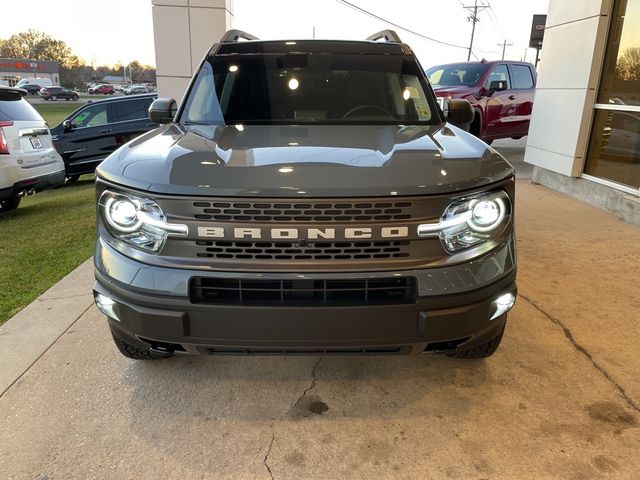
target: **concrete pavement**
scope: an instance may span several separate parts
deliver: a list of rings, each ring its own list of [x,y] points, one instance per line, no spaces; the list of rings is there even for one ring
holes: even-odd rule
[[[640,324],[637,272],[640,255],[640,229],[621,223],[612,215],[548,189],[521,181],[517,184],[519,260],[519,299],[510,317],[503,343],[497,353],[486,361],[461,361],[433,355],[415,357],[180,357],[154,362],[134,362],[121,357],[111,342],[106,323],[86,295],[90,289],[90,270],[86,265],[69,276],[66,293],[89,309],[73,318],[53,343],[0,397],[0,473],[7,479],[104,479],[108,478],[261,479],[440,478],[543,479],[637,478],[640,467],[640,360],[637,355]],[[0,356],[16,333],[15,317],[0,329]],[[36,309],[27,317],[44,325],[52,320]],[[3,370],[12,361],[0,357]]]

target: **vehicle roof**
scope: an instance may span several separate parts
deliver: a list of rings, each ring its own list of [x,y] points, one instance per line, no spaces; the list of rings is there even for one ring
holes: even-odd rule
[[[125,96],[118,96],[110,98],[91,101],[90,105],[99,104],[109,102],[125,101],[135,99],[148,97],[152,98],[157,96],[157,92],[152,93],[140,94]]]
[[[25,89],[0,85],[0,95],[5,94],[3,95],[8,95],[12,94],[17,95],[24,97],[28,93]]]
[[[310,40],[254,40],[239,42],[217,43],[211,49],[208,55],[257,54],[312,53],[358,54],[414,55],[409,46],[403,43],[370,41],[332,40]]]
[[[452,65],[463,65],[467,64],[472,65],[478,65],[485,64],[483,65],[506,64],[521,64],[532,65],[531,63],[522,61],[508,60],[486,60],[482,61],[470,61],[452,62],[444,64],[435,65],[427,69],[430,69],[438,67],[442,67]]]

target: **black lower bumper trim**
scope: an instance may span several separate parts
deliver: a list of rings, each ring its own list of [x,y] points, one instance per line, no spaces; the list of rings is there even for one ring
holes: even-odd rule
[[[64,171],[56,172],[17,182],[11,187],[3,189],[0,189],[0,199],[11,198],[19,195],[20,192],[33,189],[37,192],[51,188],[63,184],[65,180],[65,175]]]
[[[109,297],[116,302],[115,310],[119,320],[109,319],[113,334],[124,340],[156,344],[190,353],[211,354],[315,354],[418,353],[479,345],[497,335],[504,326],[506,315],[490,320],[494,300],[502,294],[516,291],[514,271],[493,284],[473,292],[435,297],[422,297],[412,304],[369,306],[334,306],[268,307],[193,304],[186,299],[157,297],[129,292],[112,284],[108,286],[96,281],[95,292]]]

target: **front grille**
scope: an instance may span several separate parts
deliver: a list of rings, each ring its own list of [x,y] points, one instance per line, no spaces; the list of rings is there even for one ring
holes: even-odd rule
[[[315,306],[319,305],[344,306],[398,304],[407,304],[416,302],[416,280],[412,277],[382,278],[355,280],[329,279],[315,280],[307,279],[285,280],[253,279],[235,279],[196,277],[191,280],[190,291],[191,303],[227,305],[242,305],[265,306],[273,305],[296,306]]]
[[[398,202],[382,202],[324,203],[239,202],[213,202],[197,201],[192,204],[196,208],[195,219],[205,220],[251,222],[355,222],[407,220],[413,218],[410,209],[413,203],[404,201]]]
[[[223,259],[260,260],[362,260],[400,258],[410,257],[409,251],[410,241],[326,242],[315,242],[301,247],[299,243],[287,242],[213,241],[197,240],[196,245],[202,248],[195,254],[199,257]]]

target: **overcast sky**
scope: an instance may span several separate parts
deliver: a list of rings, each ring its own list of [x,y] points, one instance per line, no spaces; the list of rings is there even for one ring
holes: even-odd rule
[[[0,39],[33,27],[65,42],[88,63],[102,64],[127,63],[135,59],[147,64],[155,64],[151,10],[151,0],[108,0],[104,2],[64,0],[28,0],[28,11],[24,2],[2,0],[2,23]],[[395,29],[403,40],[412,46],[425,68],[434,64],[467,60],[466,49],[439,44],[385,23],[353,9],[336,0],[235,0],[235,27],[246,30],[262,38],[282,39],[289,38],[312,38],[314,25],[317,38],[361,39],[376,31],[386,28]],[[473,5],[473,0],[348,0],[353,4],[387,20],[431,38],[462,47],[468,47],[472,24],[467,21],[468,11],[463,9],[463,5]],[[532,15],[546,13],[549,0],[478,0],[478,4],[492,5],[479,13],[480,21],[477,25],[474,52],[478,58],[496,59],[501,57],[502,49],[498,44],[506,40],[514,45],[506,48],[506,58],[521,59],[528,44]],[[536,51],[528,50],[526,59],[533,60]]]

